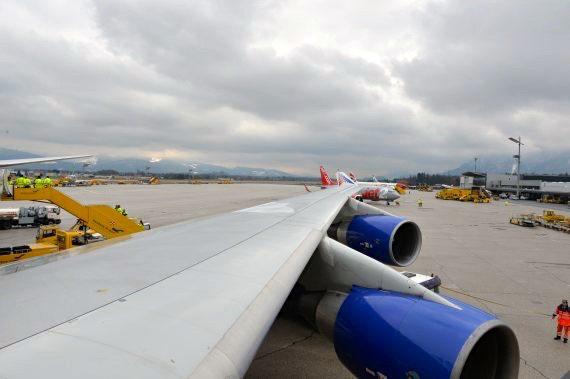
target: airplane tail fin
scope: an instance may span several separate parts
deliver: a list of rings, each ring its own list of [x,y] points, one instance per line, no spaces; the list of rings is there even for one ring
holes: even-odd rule
[[[351,172],[349,172],[349,177],[355,182],[357,181],[355,175]]]
[[[343,172],[340,172],[340,171],[336,173],[337,181],[338,185],[347,184],[355,184],[355,182],[350,176]]]
[[[335,184],[330,178],[324,167],[321,165],[320,167],[321,183],[324,187],[325,186],[335,185]]]

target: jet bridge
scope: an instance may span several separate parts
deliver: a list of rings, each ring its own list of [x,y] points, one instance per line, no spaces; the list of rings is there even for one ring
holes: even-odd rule
[[[83,223],[108,239],[124,236],[143,231],[144,226],[133,221],[124,215],[120,214],[111,207],[107,205],[83,205],[52,187],[44,188],[15,188],[7,183],[3,174],[1,201],[48,201],[61,208],[79,219]]]

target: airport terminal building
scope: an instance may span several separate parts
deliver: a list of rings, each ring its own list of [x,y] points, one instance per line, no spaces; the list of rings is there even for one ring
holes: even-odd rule
[[[521,192],[526,194],[533,198],[539,198],[544,195],[561,196],[570,197],[570,176],[554,175],[544,175],[522,174],[520,180],[520,188]],[[513,193],[517,191],[517,175],[507,174],[501,174],[487,173],[485,180],[485,188],[496,193],[500,192]]]

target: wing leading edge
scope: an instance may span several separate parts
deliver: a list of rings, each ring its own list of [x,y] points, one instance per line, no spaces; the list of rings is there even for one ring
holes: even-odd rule
[[[5,377],[55,376],[60,377],[166,377],[243,376],[284,301],[331,223],[352,193],[358,190],[356,186],[343,186],[271,203],[200,221],[180,224],[134,236],[125,241],[105,246],[94,253],[82,248],[79,255],[21,272],[0,277],[2,287],[0,317],[3,321],[0,331],[0,365]]]
[[[24,159],[4,160],[0,160],[0,168],[19,166],[28,164],[39,163],[44,163],[65,160],[88,158],[92,157],[92,155],[79,155],[75,156],[67,156],[51,157],[29,158]]]

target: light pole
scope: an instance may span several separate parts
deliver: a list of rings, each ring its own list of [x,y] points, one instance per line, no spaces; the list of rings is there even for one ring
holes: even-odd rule
[[[477,165],[478,157],[475,157],[474,160],[474,171],[476,174],[477,170]]]
[[[521,145],[525,145],[521,142],[521,138],[519,135],[518,140],[512,137],[509,137],[509,140],[513,142],[518,144],[518,155],[514,155],[513,157],[517,159],[517,198],[520,199],[520,170],[521,150]]]

